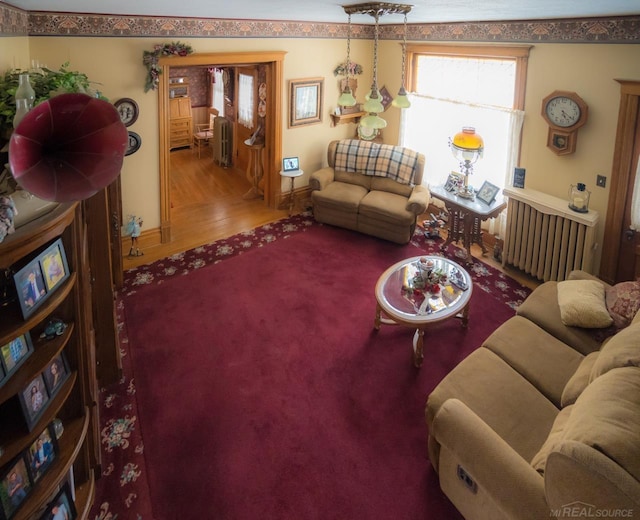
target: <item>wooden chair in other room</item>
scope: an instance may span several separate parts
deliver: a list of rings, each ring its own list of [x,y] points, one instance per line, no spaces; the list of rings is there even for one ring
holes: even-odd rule
[[[197,149],[199,159],[201,156],[201,148],[208,145],[214,134],[214,121],[218,114],[218,110],[213,108],[209,110],[209,123],[195,124],[195,131],[193,135],[193,141],[194,149]]]

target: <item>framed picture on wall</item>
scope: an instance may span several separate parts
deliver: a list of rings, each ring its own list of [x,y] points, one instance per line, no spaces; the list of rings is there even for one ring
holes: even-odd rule
[[[290,91],[289,116],[289,127],[299,126],[318,123],[322,122],[323,92],[324,78],[312,78],[293,80],[289,82]]]

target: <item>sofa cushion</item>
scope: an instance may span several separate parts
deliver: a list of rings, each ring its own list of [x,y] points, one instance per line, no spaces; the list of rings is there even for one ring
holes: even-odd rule
[[[325,189],[318,191],[312,191],[312,197],[315,204],[320,204],[327,207],[334,207],[339,209],[343,212],[348,212],[357,213],[361,201],[368,192],[366,188],[357,185],[340,182],[331,182]]]
[[[599,282],[595,280],[566,280],[558,283],[557,289],[558,295],[558,301],[563,325],[587,328],[604,328],[610,326],[613,321],[607,309],[605,301],[605,287]]]
[[[569,406],[562,409],[556,418],[547,439],[538,452],[531,460],[531,464],[535,470],[543,474],[545,469],[546,463],[548,456],[561,440],[562,440],[566,426],[572,412],[573,406]]]
[[[371,190],[375,190],[388,192],[397,194],[402,196],[406,198],[410,196],[413,190],[413,186],[399,183],[391,179],[380,177],[373,177],[370,184]]]
[[[578,368],[584,358],[580,353],[555,338],[532,322],[520,316],[514,316],[501,325],[484,341],[483,346],[493,351],[530,382],[554,404],[559,408],[562,394],[567,382]]]
[[[622,328],[628,326],[634,318],[640,308],[640,281],[629,281],[619,283],[611,287],[606,290],[606,306],[617,328]]]
[[[343,171],[339,170],[335,170],[334,175],[334,180],[339,182],[361,186],[367,189],[367,191],[371,189],[371,178],[358,173],[348,172]]]
[[[640,404],[640,367],[626,367],[610,371],[591,383],[573,405],[563,410],[563,417],[556,420],[549,436],[539,452],[532,460],[544,472],[544,462],[539,462],[557,449],[559,444],[569,441],[577,441],[591,447],[604,454],[632,475],[636,480],[640,480]]]
[[[568,327],[562,323],[558,301],[557,291],[558,281],[548,281],[537,287],[516,310],[517,314],[532,321],[552,335],[584,355],[599,349],[602,343],[601,339],[591,334],[591,330],[577,327]]]
[[[640,367],[640,323],[634,323],[623,329],[607,341],[602,347],[598,357],[595,361],[590,374],[590,382],[615,368],[630,366]]]
[[[466,405],[504,440],[525,460],[530,460],[544,443],[558,413],[558,409],[530,383],[496,354],[484,347],[479,347],[453,369],[437,386],[428,397],[426,411],[427,424],[431,425],[439,409],[448,398],[458,399]]]
[[[407,198],[396,194],[382,191],[371,191],[362,198],[358,211],[360,215],[367,219],[381,220],[398,225],[409,226],[416,222],[416,215],[406,209],[407,203]]]
[[[566,384],[561,397],[561,405],[563,408],[574,403],[590,382],[590,377],[593,366],[597,359],[600,353],[598,352],[592,352],[583,358],[582,361],[575,372]]]

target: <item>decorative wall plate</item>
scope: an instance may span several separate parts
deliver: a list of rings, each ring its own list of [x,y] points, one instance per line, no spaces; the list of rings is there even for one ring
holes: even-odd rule
[[[136,132],[128,131],[128,145],[125,153],[125,157],[134,153],[140,148],[141,144],[141,137]]]
[[[262,100],[260,100],[258,106],[258,115],[261,117],[265,117],[267,109],[266,108],[266,101]]]
[[[137,120],[139,113],[139,108],[137,103],[133,99],[127,98],[122,98],[117,101],[114,104],[120,116],[122,123],[127,127],[131,126]]]
[[[358,137],[362,140],[369,141],[373,140],[377,137],[378,133],[378,129],[369,127],[361,126],[363,125],[358,125],[357,129]]]
[[[262,83],[259,85],[258,92],[260,101],[261,100],[266,100],[266,90],[267,88],[266,83]]]

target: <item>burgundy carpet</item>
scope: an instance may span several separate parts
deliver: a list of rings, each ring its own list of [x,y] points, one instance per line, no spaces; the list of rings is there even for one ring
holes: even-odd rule
[[[491,331],[515,313],[513,309],[529,291],[476,260],[471,270],[474,282],[468,329],[462,328],[459,320],[450,320],[426,331],[424,367],[417,369],[412,365],[411,330],[387,325],[377,332],[373,328],[375,308],[374,286],[379,276],[391,263],[435,249],[434,243],[417,234],[410,245],[400,246],[345,230],[319,225],[304,216],[282,222],[272,236],[270,226],[129,273],[122,308],[125,320],[125,378],[116,390],[104,389],[103,442],[108,463],[98,485],[95,515],[100,518],[211,519],[461,519],[441,491],[427,457],[424,411],[426,396],[448,371],[480,344]]]

